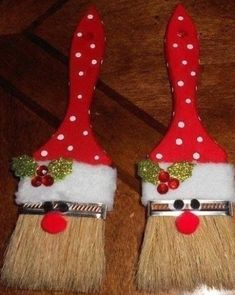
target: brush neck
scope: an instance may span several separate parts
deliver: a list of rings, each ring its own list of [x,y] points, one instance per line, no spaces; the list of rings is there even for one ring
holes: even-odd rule
[[[199,43],[196,29],[190,17],[186,14],[185,10],[181,10],[180,6],[172,16],[168,25],[166,35],[165,50],[165,54],[167,62],[169,78],[171,86],[173,98],[173,112],[178,116],[187,114],[192,120],[198,120],[198,116],[196,104],[196,97],[199,69]]]

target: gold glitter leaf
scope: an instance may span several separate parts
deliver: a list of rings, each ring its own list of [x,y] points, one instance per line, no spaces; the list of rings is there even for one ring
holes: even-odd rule
[[[170,176],[176,178],[182,182],[192,176],[192,171],[195,164],[189,162],[183,161],[185,162],[178,162],[173,164],[167,168],[168,173],[169,171]]]
[[[59,158],[61,159],[55,160],[50,162],[48,166],[48,170],[51,176],[52,176],[57,180],[61,180],[67,176],[68,174],[72,173],[72,164],[73,164],[72,160],[68,160],[63,158]]]
[[[12,159],[12,169],[17,177],[22,177],[20,178],[26,177],[30,177],[34,175],[36,170],[37,164],[34,160],[34,159],[26,155],[21,155],[23,156],[16,157]]]
[[[157,176],[161,169],[160,168],[158,163],[154,163],[150,160],[143,160],[138,163],[138,174],[145,182],[149,182],[153,184],[157,184],[158,183]]]

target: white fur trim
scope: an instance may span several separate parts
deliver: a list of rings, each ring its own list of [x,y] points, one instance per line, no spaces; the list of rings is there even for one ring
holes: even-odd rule
[[[31,178],[25,178],[20,180],[18,187],[18,191],[16,194],[16,203],[21,204],[27,202],[56,201],[86,202],[103,203],[107,205],[109,210],[111,210],[113,206],[114,194],[115,194],[117,173],[115,169],[105,165],[92,165],[76,162],[74,161],[72,173],[66,176],[63,180],[55,181],[53,185],[49,187],[42,185],[38,187],[33,187],[31,184]],[[46,164],[49,162],[40,162],[40,164]]]
[[[185,292],[184,295],[233,295],[235,294],[235,290],[228,291],[226,290],[219,290],[212,288],[208,288],[205,286],[201,286],[201,287],[196,289],[195,291],[191,292]]]
[[[219,163],[207,163],[205,164],[197,164],[193,169],[192,176],[180,184],[178,188],[174,190],[170,190],[165,194],[159,194],[157,190],[155,185],[145,182],[142,183],[142,202],[145,206],[148,201],[152,201],[166,198],[167,199],[189,199],[193,198],[200,199],[215,199],[220,200],[235,201],[234,172],[233,166],[229,164]],[[159,163],[161,167],[165,169],[165,168],[171,164],[168,163]]]

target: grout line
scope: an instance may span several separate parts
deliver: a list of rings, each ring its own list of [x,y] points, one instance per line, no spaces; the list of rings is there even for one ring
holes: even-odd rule
[[[12,83],[4,78],[5,77],[0,76],[0,85],[6,92],[15,97],[20,101],[29,109],[35,113],[35,114],[41,118],[51,126],[55,128],[59,127],[60,120],[55,116],[45,109],[40,105],[34,101],[29,97],[16,88]]]
[[[67,66],[68,62],[68,57],[52,46],[46,41],[38,36],[30,32],[24,32],[24,36],[30,41],[38,46],[50,55],[61,62],[62,63]]]
[[[44,21],[45,20],[52,15],[58,11],[58,10],[62,8],[65,3],[69,1],[67,0],[59,0],[52,4],[52,5],[46,12],[41,15],[28,26],[25,30],[28,31],[33,31],[37,26],[41,25]]]
[[[144,122],[151,127],[161,134],[165,134],[165,133],[167,129],[162,123],[155,119],[146,112],[134,104],[129,100],[125,97],[120,94],[101,80],[98,80],[97,88],[107,95],[107,96],[112,98],[115,101],[121,106],[126,109]]]
[[[167,128],[160,122],[138,107],[129,100],[110,87],[105,83],[101,80],[98,80],[97,88],[101,91],[111,99],[118,103],[120,106],[124,108],[137,117],[161,134],[165,134]],[[36,35],[30,32],[25,32],[24,35],[32,42],[43,49],[46,52],[67,66],[68,62],[68,57],[62,53],[57,49],[49,44],[48,42]]]
[[[140,194],[140,181],[134,176],[133,176],[124,170],[118,165],[114,162],[113,161],[114,167],[118,168],[117,169],[117,174],[119,179],[125,183],[132,189],[139,194]]]

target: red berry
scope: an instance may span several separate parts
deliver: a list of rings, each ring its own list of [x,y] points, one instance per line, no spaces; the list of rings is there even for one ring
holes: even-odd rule
[[[47,166],[43,165],[38,167],[37,168],[36,172],[38,176],[43,176],[47,174],[48,173],[48,169]]]
[[[53,177],[49,175],[46,175],[42,177],[42,183],[46,186],[52,186],[54,182],[54,178]]]
[[[42,178],[39,176],[35,176],[35,177],[31,179],[31,185],[35,187],[39,187],[42,183]]]
[[[163,170],[161,170],[158,175],[158,179],[162,182],[168,182],[170,177],[168,172],[167,172]]]
[[[168,183],[169,188],[172,189],[177,189],[178,188],[180,183],[178,179],[174,178],[171,178]]]
[[[67,221],[63,216],[61,213],[55,212],[50,212],[46,214],[45,214],[41,222],[41,228],[46,232],[52,234],[56,234],[61,232],[65,230],[67,226]]]
[[[164,194],[168,192],[168,185],[164,183],[160,183],[157,187],[157,191],[161,194]]]
[[[194,233],[198,227],[200,222],[199,217],[189,211],[186,211],[177,217],[175,223],[177,230],[181,233],[189,235],[190,234]]]

